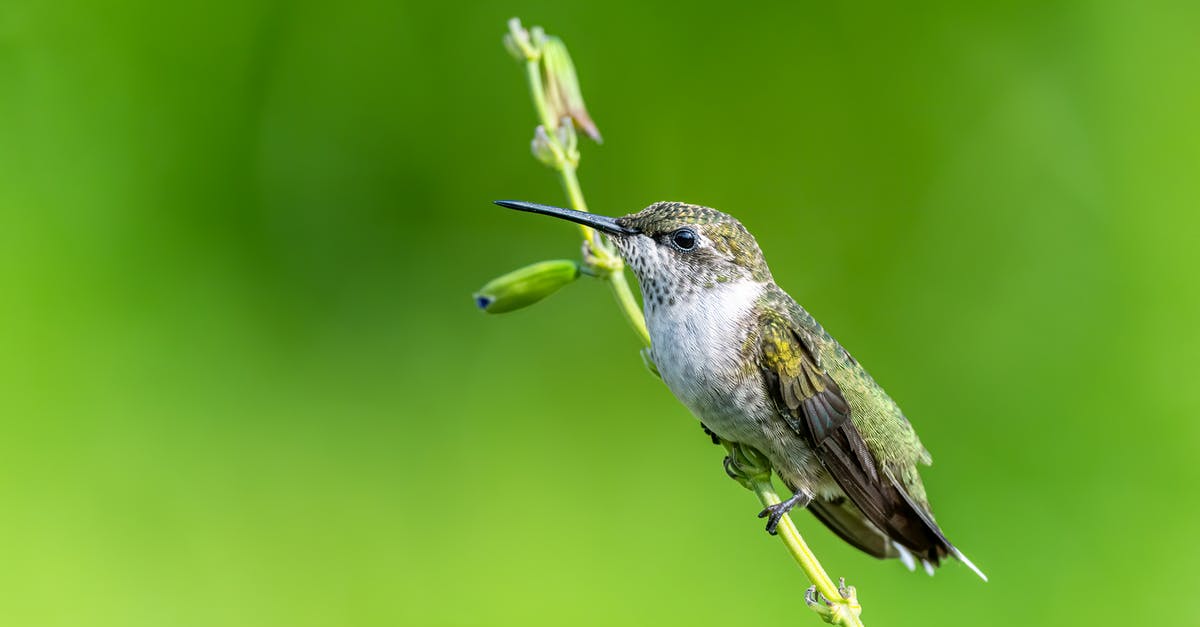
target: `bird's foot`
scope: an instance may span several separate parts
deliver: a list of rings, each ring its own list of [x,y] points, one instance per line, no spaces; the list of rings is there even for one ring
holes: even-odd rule
[[[817,591],[816,586],[809,587],[805,594],[805,601],[807,605],[822,617],[825,622],[836,625],[845,625],[862,624],[856,620],[861,613],[862,609],[857,599],[856,590],[853,586],[846,586],[844,578],[840,578],[837,590],[840,598],[836,600],[827,599],[824,595]]]
[[[802,491],[797,491],[788,499],[779,503],[766,507],[758,514],[758,518],[767,518],[766,531],[771,535],[776,535],[778,525],[784,516],[792,509],[796,507],[805,508],[811,501],[813,497]]]
[[[765,456],[752,448],[728,441],[721,441],[729,453],[723,460],[725,473],[752,492],[757,484],[770,481],[771,466]]]

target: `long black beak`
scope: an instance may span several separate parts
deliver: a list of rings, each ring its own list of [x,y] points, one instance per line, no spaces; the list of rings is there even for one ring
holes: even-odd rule
[[[516,210],[556,217],[590,227],[611,235],[627,236],[636,234],[641,231],[620,225],[615,218],[569,209],[521,201],[497,200],[495,204]]]

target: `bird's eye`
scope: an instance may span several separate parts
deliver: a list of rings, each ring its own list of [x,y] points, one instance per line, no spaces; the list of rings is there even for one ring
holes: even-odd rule
[[[697,237],[695,232],[687,228],[683,228],[673,232],[670,237],[673,244],[681,250],[688,251],[696,247]]]

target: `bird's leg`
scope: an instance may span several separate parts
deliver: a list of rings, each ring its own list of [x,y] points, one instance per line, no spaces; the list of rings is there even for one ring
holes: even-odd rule
[[[767,518],[766,531],[771,535],[776,535],[778,525],[782,518],[792,509],[796,507],[805,508],[812,500],[813,496],[802,490],[797,490],[791,497],[784,501],[764,508],[758,515],[759,518]]]

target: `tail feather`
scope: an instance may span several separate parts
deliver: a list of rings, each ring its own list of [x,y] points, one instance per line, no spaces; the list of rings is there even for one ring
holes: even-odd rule
[[[988,581],[987,576],[947,539],[926,508],[922,506],[913,499],[890,471],[885,470],[886,475],[894,488],[902,498],[907,507],[917,520],[921,521],[928,532],[935,538],[936,542],[929,555],[925,556],[922,560],[928,573],[933,575],[933,567],[939,564],[940,558],[946,555],[951,555],[967,566],[984,581]]]
[[[893,546],[899,554],[899,558],[906,568],[911,572],[915,572],[916,563],[915,558],[909,550],[899,543],[893,542]]]
[[[965,565],[979,576],[984,582],[988,581],[988,576],[959,550],[951,545],[950,548],[952,553],[956,559]]]
[[[927,573],[932,575],[943,559],[952,556],[967,566],[984,581],[988,581],[987,575],[951,543],[947,539],[926,508],[912,498],[890,471],[885,471],[886,480],[899,497],[892,500],[896,503],[896,511],[906,522],[906,533],[898,538],[886,533],[869,520],[865,513],[846,497],[829,500],[815,499],[808,507],[815,517],[843,540],[862,551],[880,559],[897,558],[912,572],[919,562]],[[920,546],[912,546],[910,541],[914,535],[925,539]],[[915,533],[917,527],[921,533]]]

